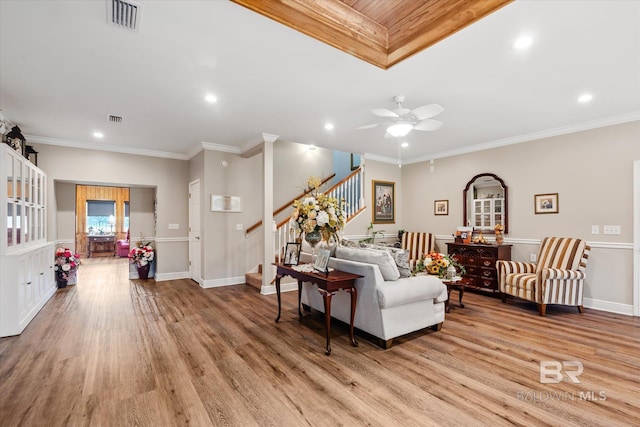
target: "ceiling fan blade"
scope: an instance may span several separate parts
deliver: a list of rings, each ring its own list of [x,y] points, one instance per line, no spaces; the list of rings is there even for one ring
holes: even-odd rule
[[[437,120],[430,119],[426,119],[413,126],[414,131],[415,130],[426,131],[431,131],[439,129],[442,125],[443,123]]]
[[[417,120],[422,120],[433,117],[443,112],[444,108],[437,104],[430,104],[426,105],[416,108],[410,112],[415,116]]]
[[[380,125],[382,124],[378,123],[377,124],[373,124],[365,125],[358,127],[355,129],[360,130],[367,129],[379,126]]]
[[[398,108],[393,111],[398,115],[396,116],[402,117],[410,113],[412,111],[406,108]]]
[[[374,115],[381,117],[388,117],[396,118],[400,117],[394,112],[390,110],[383,108],[376,108],[378,109],[373,109],[371,110]]]

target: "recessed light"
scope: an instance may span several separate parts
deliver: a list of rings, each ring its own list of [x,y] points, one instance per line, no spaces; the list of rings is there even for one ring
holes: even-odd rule
[[[529,36],[522,36],[515,40],[515,41],[512,45],[513,48],[519,50],[525,49],[531,46],[533,42],[533,38]]]
[[[215,103],[217,101],[217,97],[215,95],[211,94],[207,94],[205,97],[205,100],[210,103]]]
[[[405,141],[406,142],[402,142],[401,145],[402,148],[405,148],[409,146],[409,143]]]
[[[100,132],[96,131],[97,132],[93,132],[93,136],[96,138],[103,138],[104,136],[104,134]]]
[[[591,101],[593,97],[591,94],[587,93],[580,95],[577,99],[578,102],[581,103],[587,103]]]
[[[332,130],[334,129],[334,125],[331,123],[326,123],[324,126],[325,130]]]

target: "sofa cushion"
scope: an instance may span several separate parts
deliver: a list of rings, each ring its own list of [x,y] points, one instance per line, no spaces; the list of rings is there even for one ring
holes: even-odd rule
[[[437,277],[428,275],[398,279],[397,281],[380,283],[376,286],[379,308],[390,308],[424,300],[433,299],[439,300],[443,296],[445,302],[447,297],[447,290],[445,285]]]
[[[341,246],[337,246],[335,256],[337,258],[378,265],[380,271],[384,280],[394,281],[399,279],[400,275],[396,263],[387,251],[383,251],[365,248],[353,248]]]
[[[388,251],[396,263],[401,278],[411,277],[411,270],[409,264],[409,251],[389,246],[377,245],[371,244],[362,244],[363,247],[372,249]]]

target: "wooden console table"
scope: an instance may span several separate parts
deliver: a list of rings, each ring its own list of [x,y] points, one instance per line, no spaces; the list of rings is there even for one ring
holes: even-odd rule
[[[334,270],[325,275],[321,273],[297,271],[293,266],[286,266],[282,264],[274,263],[277,268],[277,272],[275,284],[276,288],[278,304],[278,314],[275,321],[278,322],[281,315],[281,288],[280,284],[282,277],[287,276],[297,279],[298,287],[298,310],[299,318],[302,318],[301,303],[302,282],[310,282],[316,284],[323,297],[325,315],[326,355],[331,355],[330,336],[331,314],[331,304],[332,296],[341,289],[350,293],[351,299],[350,326],[350,341],[353,346],[358,346],[354,333],[354,321],[357,297],[357,291],[355,287],[355,280],[363,276],[355,274]]]
[[[103,252],[111,252],[115,257],[116,253],[116,234],[112,235],[87,235],[87,250],[88,254],[87,257],[90,258],[92,253]],[[110,248],[106,249],[107,245]],[[96,250],[97,247],[100,250]]]

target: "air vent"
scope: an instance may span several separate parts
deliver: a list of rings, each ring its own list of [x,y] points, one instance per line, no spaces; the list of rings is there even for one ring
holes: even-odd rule
[[[122,116],[108,115],[108,122],[117,124],[121,124],[123,120]]]
[[[125,1],[123,0],[106,0],[107,6],[107,18],[108,22],[126,29],[139,32],[141,19],[142,5],[130,0]]]

